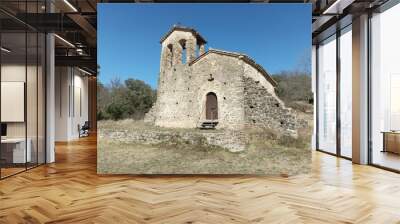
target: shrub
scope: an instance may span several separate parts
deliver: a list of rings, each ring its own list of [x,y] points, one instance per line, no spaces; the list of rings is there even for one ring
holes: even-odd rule
[[[143,81],[134,79],[128,79],[121,83],[119,79],[114,79],[109,85],[105,86],[98,80],[98,93],[97,110],[98,120],[109,119],[117,120],[124,119],[142,119],[144,116],[151,108],[156,99],[156,91]]]
[[[125,109],[124,110],[124,105],[120,104],[116,102],[112,102],[111,104],[107,106],[106,110],[107,114],[109,114],[111,119],[115,120],[119,120],[123,118],[124,113]]]

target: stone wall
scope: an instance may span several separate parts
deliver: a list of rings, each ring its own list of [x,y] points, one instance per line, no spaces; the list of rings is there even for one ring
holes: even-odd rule
[[[231,152],[237,152],[245,150],[247,148],[249,140],[247,135],[239,131],[216,131],[194,129],[190,131],[180,130],[153,129],[153,128],[138,130],[129,130],[121,131],[103,129],[98,130],[99,139],[106,139],[128,144],[136,143],[152,145],[163,144],[171,144],[179,142],[180,143],[207,146],[207,145],[220,147],[228,150]]]
[[[260,82],[253,79],[249,77],[243,77],[243,81],[245,86],[244,90],[245,102],[245,112],[246,122],[248,126],[252,126],[272,129],[282,131],[286,133],[296,132],[300,128],[306,127],[308,123],[304,120],[298,119],[296,113],[291,108],[286,108],[282,101],[273,93],[270,93]]]
[[[217,95],[218,105],[218,119],[219,123],[217,128],[240,129],[244,124],[244,116],[243,103],[244,99],[243,92],[243,85],[241,77],[243,73],[243,65],[241,60],[227,56],[215,54],[211,54],[192,65],[184,64],[175,65],[170,70],[166,69],[160,74],[159,85],[157,92],[157,102],[150,111],[153,115],[146,116],[146,121],[153,121],[150,117],[154,117],[154,124],[158,126],[166,127],[187,128],[195,128],[199,126],[201,122],[205,120],[206,98],[207,93],[212,92]]]
[[[206,120],[206,108],[205,106],[207,93],[212,92],[216,94],[218,103],[218,124],[217,128],[237,130],[242,128],[244,124],[244,115],[243,104],[244,100],[243,89],[243,85],[241,77],[243,73],[243,63],[240,59],[220,54],[210,53],[192,65],[193,76],[196,77],[194,85],[198,88],[197,99],[198,105],[202,107],[200,118],[201,121]]]

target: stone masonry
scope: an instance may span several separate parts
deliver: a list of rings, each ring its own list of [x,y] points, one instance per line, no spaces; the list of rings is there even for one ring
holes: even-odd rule
[[[216,129],[238,130],[251,126],[270,128],[285,131],[294,131],[300,127],[305,126],[305,122],[299,121],[294,112],[285,107],[284,103],[276,96],[275,91],[276,83],[262,66],[258,64],[248,56],[244,54],[214,49],[205,50],[206,40],[194,29],[175,25],[161,40],[161,51],[160,70],[157,93],[157,101],[145,117],[145,121],[162,127],[185,128],[198,128],[202,123],[210,120],[218,122]],[[210,93],[216,97],[216,105],[212,106],[208,101]],[[213,117],[208,116],[212,113]]]

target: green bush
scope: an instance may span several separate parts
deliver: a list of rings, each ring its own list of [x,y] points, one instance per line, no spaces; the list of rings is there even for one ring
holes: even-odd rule
[[[134,79],[127,79],[122,83],[119,79],[114,80],[107,86],[98,81],[98,94],[97,117],[98,120],[109,119],[117,120],[124,119],[142,119],[147,112],[149,111],[156,99],[156,91],[143,81]]]
[[[107,114],[109,114],[111,119],[115,120],[119,120],[124,118],[124,115],[125,109],[123,104],[119,104],[118,102],[112,102],[111,104],[107,106],[106,110]]]

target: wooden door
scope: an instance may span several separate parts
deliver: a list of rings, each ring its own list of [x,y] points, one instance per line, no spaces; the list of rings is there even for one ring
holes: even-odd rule
[[[218,118],[218,106],[217,97],[215,93],[210,92],[210,93],[207,94],[206,99],[206,119],[209,120],[217,120]]]

